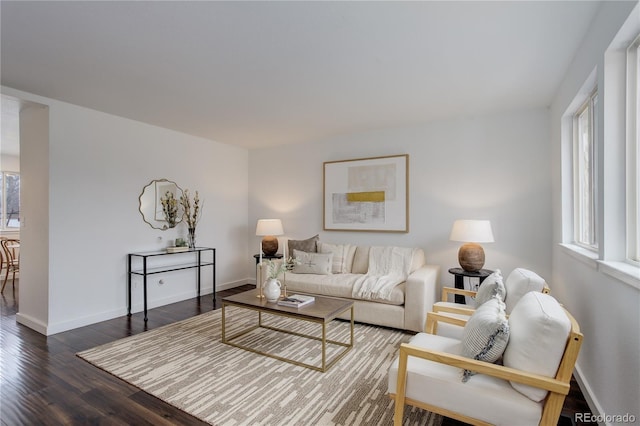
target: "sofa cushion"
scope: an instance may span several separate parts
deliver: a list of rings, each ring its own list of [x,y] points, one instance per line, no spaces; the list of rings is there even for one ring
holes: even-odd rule
[[[298,260],[299,263],[294,264],[293,272],[299,274],[317,274],[324,275],[331,274],[332,261],[333,255],[332,253],[310,253],[297,250],[294,249],[293,253],[293,257]]]
[[[356,249],[352,266],[351,273],[358,274],[365,274],[368,272],[369,262],[369,254],[370,246],[357,246]]]
[[[411,265],[410,268],[409,273],[413,273],[414,272],[425,265],[426,265],[426,257],[424,251],[421,249],[415,249],[413,252]]]
[[[506,311],[509,314],[521,298],[527,293],[533,291],[542,292],[546,284],[544,279],[534,272],[523,268],[515,268],[508,276],[505,282],[506,295],[505,299]]]
[[[509,326],[504,309],[504,303],[496,297],[494,297],[477,308],[467,322],[462,333],[462,347],[461,354],[466,357],[474,359],[493,363],[501,357],[507,345],[509,338]],[[466,369],[463,374],[463,381],[466,382],[474,373]]]
[[[287,272],[283,283],[286,287],[288,293],[294,292],[307,293],[326,296],[347,298],[352,299],[352,289],[356,280],[357,280],[363,275],[359,274],[337,274],[329,275],[299,274]],[[400,306],[404,304],[405,300],[405,282],[394,288],[389,299],[382,301],[375,301],[385,304]]]
[[[477,307],[481,305],[496,296],[503,302],[505,298],[506,292],[502,276],[500,269],[497,269],[483,281],[478,290],[475,299],[475,306]]]
[[[318,242],[318,252],[323,253],[333,253],[332,269],[332,273],[336,274],[341,273],[350,273],[352,268],[353,261],[356,249],[356,246],[349,244],[331,244]]]
[[[571,328],[571,322],[561,306],[552,296],[535,291],[524,294],[509,316],[509,323],[511,331],[510,341],[504,353],[503,361],[505,366],[550,377],[555,376],[565,349]],[[512,382],[514,388],[534,401],[538,402],[543,400],[547,395],[547,391],[518,383]]]
[[[303,252],[312,253],[317,252],[317,243],[319,240],[319,236],[318,234],[305,240],[288,240],[288,252],[290,256],[294,256],[294,250],[298,250]]]

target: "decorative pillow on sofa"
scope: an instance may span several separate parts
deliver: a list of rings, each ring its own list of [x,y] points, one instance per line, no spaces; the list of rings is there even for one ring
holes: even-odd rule
[[[535,291],[532,291],[524,295],[516,305],[509,316],[509,323],[511,331],[511,338],[505,351],[503,360],[505,366],[554,378],[564,352],[571,328],[571,322],[561,305],[552,296]],[[547,391],[511,381],[513,388],[536,402],[542,401],[547,396]]]
[[[317,252],[317,243],[319,240],[319,235],[317,234],[309,239],[303,240],[288,240],[288,251],[289,255],[295,257],[294,250],[298,250],[303,252],[312,253]]]
[[[461,349],[461,355],[470,358],[493,363],[500,359],[507,346],[509,339],[509,324],[506,317],[504,303],[496,297],[494,297],[477,308],[464,326]],[[464,369],[462,382],[466,382],[475,373]]]
[[[297,250],[294,249],[293,253],[293,257],[299,261],[299,264],[294,265],[292,272],[299,274],[315,274],[326,275],[331,274],[333,253],[321,254],[323,253],[310,253]]]
[[[496,296],[502,301],[504,301],[506,294],[505,285],[504,287],[503,278],[500,269],[497,269],[483,281],[478,290],[475,299],[476,308],[478,307],[492,298]]]
[[[369,256],[370,246],[357,246],[356,249],[352,266],[351,273],[356,274],[367,274],[369,265]]]
[[[356,246],[348,244],[339,245],[323,243],[318,242],[318,252],[323,253],[333,253],[332,272],[333,274],[342,273],[350,273],[356,249]]]

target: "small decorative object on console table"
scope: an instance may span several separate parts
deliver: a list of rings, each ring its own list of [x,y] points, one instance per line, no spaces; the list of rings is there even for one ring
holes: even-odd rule
[[[180,198],[180,204],[182,205],[184,218],[188,229],[188,245],[190,249],[195,249],[195,230],[200,217],[200,203],[198,191],[196,191],[193,201],[193,212],[192,209],[192,203],[189,197],[189,190],[186,188]]]
[[[186,246],[174,246],[172,247],[167,247],[166,251],[168,252],[166,253],[177,253],[189,251],[189,248]]]

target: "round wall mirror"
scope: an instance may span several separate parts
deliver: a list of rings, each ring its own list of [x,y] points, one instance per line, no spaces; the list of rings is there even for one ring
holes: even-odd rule
[[[144,187],[139,199],[140,204],[139,209],[145,222],[155,229],[166,230],[174,227],[183,220],[182,210],[179,201],[182,194],[182,190],[175,182],[164,179],[152,180],[151,183]],[[173,197],[177,203],[177,209],[175,217],[175,222],[168,221],[163,209],[162,198]]]

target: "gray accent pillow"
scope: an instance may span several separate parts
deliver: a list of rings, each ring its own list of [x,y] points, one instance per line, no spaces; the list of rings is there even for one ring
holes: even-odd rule
[[[319,240],[319,235],[317,234],[312,237],[305,240],[288,240],[288,250],[289,256],[295,257],[294,250],[297,250],[302,252],[313,253],[317,252],[317,244]]]
[[[496,296],[502,301],[504,301],[506,296],[506,291],[500,269],[497,269],[483,281],[478,290],[475,299],[475,305],[478,307],[487,301]]]
[[[464,327],[461,347],[461,355],[470,358],[492,363],[498,361],[502,356],[506,348],[509,338],[509,324],[506,316],[504,303],[496,297],[494,297],[477,308],[469,319]],[[464,369],[462,381],[465,382],[476,373]]]
[[[315,274],[326,275],[331,274],[332,268],[333,253],[309,253],[300,251],[294,249],[293,254],[294,258],[297,259],[300,263],[294,265],[292,272],[299,274]]]

